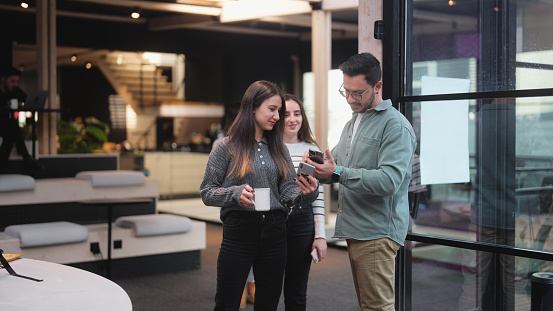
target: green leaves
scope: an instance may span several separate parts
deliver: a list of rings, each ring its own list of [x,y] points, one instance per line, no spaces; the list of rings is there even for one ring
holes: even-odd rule
[[[102,142],[106,142],[107,140],[107,136],[105,132],[101,129],[95,126],[85,126],[85,135],[89,135],[93,137],[97,140]]]
[[[61,120],[57,121],[58,133],[58,153],[62,154],[81,153],[92,153],[96,151],[106,152],[102,148],[103,143],[107,142],[109,130],[109,126],[106,124],[93,117],[86,117],[84,123],[81,123],[79,117],[74,121],[69,122]]]

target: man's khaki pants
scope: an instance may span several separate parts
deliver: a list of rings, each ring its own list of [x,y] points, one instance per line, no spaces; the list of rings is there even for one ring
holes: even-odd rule
[[[359,305],[359,310],[377,310],[381,311],[388,310],[394,310],[394,301],[395,303],[394,288],[395,258],[401,245],[387,238],[366,241],[347,239],[347,244],[353,278]]]

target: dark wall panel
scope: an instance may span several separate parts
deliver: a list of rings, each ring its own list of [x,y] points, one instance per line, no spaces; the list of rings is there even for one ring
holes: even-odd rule
[[[61,119],[67,121],[73,120],[77,117],[85,118],[90,116],[94,116],[101,121],[109,124],[110,120],[109,105],[109,96],[117,93],[115,91],[99,70],[93,67],[89,70],[81,67],[59,67],[58,72],[61,82],[59,86],[61,110]]]
[[[149,51],[186,54],[186,79],[185,96],[188,101],[215,101],[227,104],[240,100],[247,87],[254,81],[262,79],[271,80],[288,92],[292,91],[293,79],[293,70],[292,55],[299,56],[300,70],[304,72],[311,70],[311,42],[298,39],[269,36],[260,36],[187,29],[182,29],[163,31],[150,31],[147,24],[135,24],[83,19],[58,15],[57,22],[57,45],[63,46],[132,51]],[[93,84],[88,84],[87,74],[74,71],[78,78],[70,78],[70,69],[61,69],[60,94],[62,102],[63,116],[70,117],[91,112],[92,107],[81,99],[76,101],[73,89],[94,86],[95,92],[92,97],[97,99],[111,92],[111,88],[102,89],[108,84],[98,79]],[[34,14],[27,14],[15,12],[0,12],[0,22],[10,29],[9,35],[0,38],[4,45],[14,42],[34,43],[36,34]],[[332,44],[332,68],[336,68],[342,62],[357,52],[357,39],[337,40]],[[67,110],[63,106],[78,105]]]

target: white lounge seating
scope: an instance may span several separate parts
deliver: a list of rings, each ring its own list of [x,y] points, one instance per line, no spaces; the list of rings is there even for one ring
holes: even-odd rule
[[[118,217],[115,222],[116,225],[113,230],[113,241],[122,240],[122,249],[114,249],[112,253],[113,258],[123,258],[127,257],[192,251],[205,249],[206,245],[206,226],[205,222],[191,220],[187,217],[167,214],[149,214],[145,215],[127,216]]]
[[[0,174],[0,192],[22,191],[27,190],[33,190],[35,186],[35,180],[31,176],[18,174]]]
[[[19,238],[21,248],[47,246],[59,244],[63,244],[85,242],[88,240],[88,229],[84,226],[69,222],[62,221],[58,222],[54,222],[16,225],[12,225],[5,228],[4,233],[13,237]]]
[[[125,228],[133,228],[136,237],[150,236],[170,234],[183,233],[187,232],[191,230],[191,221],[188,217],[165,214],[150,214],[152,215],[147,215],[125,216],[117,218],[115,222],[117,226]]]
[[[76,174],[76,179],[86,180],[90,180],[92,187],[99,187],[122,186],[126,186],[143,185],[145,182],[145,176],[142,172],[132,171],[110,170],[104,171],[82,171]]]

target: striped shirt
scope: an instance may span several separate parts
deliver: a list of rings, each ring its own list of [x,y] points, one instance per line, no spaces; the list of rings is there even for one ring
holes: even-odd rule
[[[316,200],[312,204],[314,219],[315,234],[315,238],[326,238],[325,231],[325,218],[324,199],[323,186],[321,183],[319,186],[319,194]],[[304,142],[301,142],[297,144],[285,144],[288,148],[295,170],[297,171],[300,162],[305,151],[311,149],[320,151],[316,145]]]

